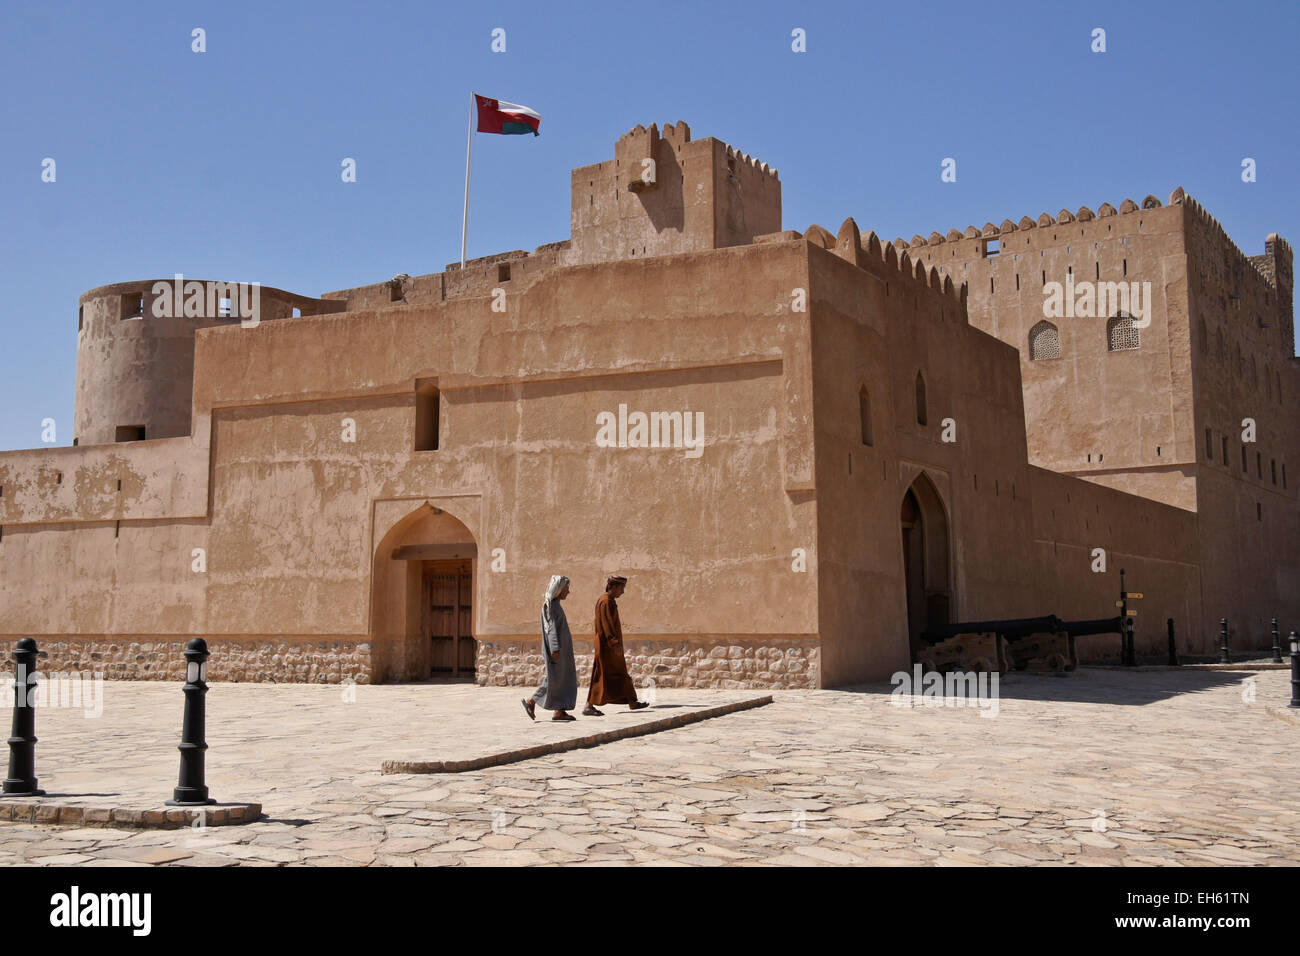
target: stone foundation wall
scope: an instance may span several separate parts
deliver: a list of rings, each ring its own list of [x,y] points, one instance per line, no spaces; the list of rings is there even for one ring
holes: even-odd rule
[[[820,650],[813,640],[761,638],[757,640],[725,637],[711,640],[625,640],[625,655],[631,676],[639,688],[654,686],[667,688],[690,687],[733,689],[817,688],[819,681]],[[477,682],[484,686],[536,686],[544,673],[541,638],[482,637],[478,646]],[[585,686],[590,676],[593,650],[592,640],[574,639],[580,686]]]
[[[359,684],[371,684],[374,671],[372,648],[367,639],[263,636],[234,639],[206,638],[211,656],[208,663],[208,681],[308,683],[340,684],[347,677]],[[191,636],[128,636],[106,635],[37,639],[39,649],[49,654],[38,662],[38,673],[96,672],[111,680],[169,680],[183,683],[185,666],[183,651]],[[4,671],[12,673],[11,653],[20,637],[7,637],[0,640]]]
[[[627,640],[624,646],[630,672],[639,687],[692,687],[733,689],[817,688],[820,675],[819,649],[813,640],[719,638],[708,640]],[[392,650],[383,639],[260,636],[235,639],[209,638],[208,681],[340,684],[346,678],[363,685],[385,679]],[[37,638],[39,649],[50,655],[39,662],[38,673],[90,672],[111,680],[151,680],[184,681],[183,651],[191,636],[105,636]],[[477,682],[482,685],[521,686],[538,685],[545,670],[539,637],[490,637],[478,642]],[[593,646],[590,640],[576,639],[575,646],[580,683],[584,686],[590,675]],[[0,638],[0,670],[12,672],[11,653],[19,637]]]

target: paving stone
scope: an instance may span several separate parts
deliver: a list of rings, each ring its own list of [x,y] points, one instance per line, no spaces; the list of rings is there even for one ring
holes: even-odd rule
[[[77,853],[64,853],[45,856],[31,856],[30,862],[47,866],[70,866],[95,860],[95,856]]]
[[[445,725],[499,720],[505,733],[533,733],[518,711],[518,689],[429,684],[368,687],[355,706],[337,708],[337,689],[299,685],[215,685],[209,697],[209,779],[216,793],[244,792],[263,802],[266,818],[229,827],[147,832],[70,823],[0,822],[0,865],[309,865],[313,866],[618,864],[627,865],[1194,865],[1300,865],[1300,812],[1276,796],[1300,787],[1300,768],[1290,758],[1283,724],[1240,702],[1239,688],[1207,673],[1084,670],[1064,678],[1019,674],[1005,684],[998,718],[964,722],[956,711],[895,708],[881,689],[777,693],[766,707],[665,732],[479,771],[438,776],[379,774],[377,756],[429,748],[409,731],[436,712]],[[112,790],[157,801],[157,780],[174,777],[173,755],[140,756],[136,728],[174,719],[174,697],[158,684],[115,684],[117,709],[87,729],[53,709],[42,729],[43,786],[62,793]],[[1289,675],[1271,671],[1256,674],[1258,698],[1286,702]],[[260,729],[251,737],[239,730],[241,715],[257,714]],[[1100,808],[1107,830],[1091,830]],[[710,692],[684,691],[696,704]]]
[[[97,855],[101,858],[117,859],[157,865],[169,863],[189,858],[194,855],[187,851],[163,847],[113,847],[102,851]]]
[[[859,821],[874,821],[888,818],[894,811],[884,806],[876,804],[860,804],[852,806],[831,808],[829,812],[833,816]]]

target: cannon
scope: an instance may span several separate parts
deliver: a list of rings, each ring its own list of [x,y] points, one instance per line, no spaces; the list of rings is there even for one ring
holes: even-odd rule
[[[1123,634],[1123,618],[1119,617],[1081,621],[1065,621],[1054,615],[1040,617],[952,623],[926,630],[922,635],[929,647],[917,655],[919,663],[940,670],[960,669],[1009,671],[1025,669],[1037,661],[1051,671],[1072,671],[1078,666],[1075,637],[1108,633]]]

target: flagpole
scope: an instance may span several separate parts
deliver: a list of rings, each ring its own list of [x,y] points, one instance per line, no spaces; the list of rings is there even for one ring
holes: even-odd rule
[[[467,153],[465,179],[465,188],[463,214],[461,264],[462,270],[465,266],[467,227],[468,203],[470,172],[470,160],[474,122],[474,109],[472,100],[467,133]],[[475,94],[471,93],[472,99]]]

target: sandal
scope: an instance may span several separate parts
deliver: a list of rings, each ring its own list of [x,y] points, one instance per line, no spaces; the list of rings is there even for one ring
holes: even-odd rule
[[[528,699],[521,699],[521,702],[530,720],[535,720],[535,702]]]

